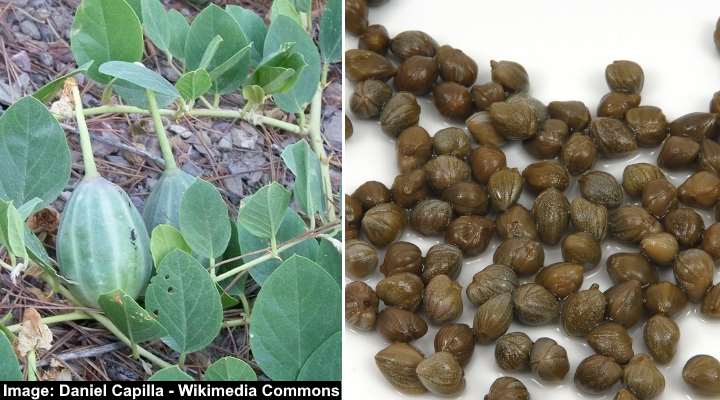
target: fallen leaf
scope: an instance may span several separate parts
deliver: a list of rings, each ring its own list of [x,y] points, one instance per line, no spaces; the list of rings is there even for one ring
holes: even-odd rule
[[[52,333],[47,325],[42,321],[39,313],[33,308],[27,308],[23,315],[22,327],[18,335],[17,346],[17,352],[21,357],[25,357],[30,351],[49,350],[53,341]]]

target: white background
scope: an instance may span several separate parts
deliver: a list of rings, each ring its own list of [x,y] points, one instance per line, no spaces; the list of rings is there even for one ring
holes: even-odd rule
[[[546,103],[555,100],[582,100],[594,114],[600,98],[608,91],[604,78],[604,67],[616,59],[633,59],[643,67],[645,74],[642,104],[659,106],[670,120],[690,112],[706,111],[712,94],[720,88],[720,56],[713,45],[712,34],[720,9],[720,2],[710,0],[685,2],[649,0],[560,1],[544,2],[530,0],[481,2],[477,0],[391,0],[386,4],[370,10],[370,23],[384,24],[392,37],[403,30],[422,29],[442,44],[449,44],[464,51],[476,60],[479,66],[478,83],[490,81],[489,64],[490,59],[516,61],[524,65],[530,76],[530,94]],[[602,396],[579,395],[572,381],[577,363],[594,352],[583,339],[567,337],[557,324],[539,328],[530,328],[513,323],[508,332],[523,330],[534,340],[543,336],[552,337],[568,350],[571,369],[563,381],[556,384],[545,384],[529,373],[505,373],[495,365],[493,345],[476,345],[475,352],[465,370],[466,388],[459,398],[479,400],[486,394],[491,383],[500,376],[511,375],[524,382],[534,399],[612,399],[618,386]],[[367,180],[378,180],[390,186],[397,173],[394,142],[382,133],[376,121],[360,121],[347,112],[354,121],[355,135],[346,142],[344,162],[344,187],[348,194]],[[388,344],[377,332],[367,333],[356,331],[346,325],[344,340],[343,382],[344,396],[349,399],[436,398],[432,395],[410,396],[401,394],[386,382],[374,364],[374,355]],[[659,368],[667,379],[663,399],[702,399],[706,397],[692,394],[681,378],[682,367],[693,354],[704,353],[720,358],[720,321],[709,321],[701,316],[696,305],[690,305],[676,318],[681,330],[678,352],[671,364]],[[464,290],[474,274],[489,264],[498,242],[496,238],[481,257],[466,260],[459,281],[463,288],[465,310],[459,321],[471,325],[475,309],[464,296]],[[583,290],[596,281],[604,291],[611,285],[605,267],[606,256],[627,248],[606,240],[603,245],[603,258],[598,267],[585,276]],[[656,159],[657,149],[641,149],[640,153],[628,158],[596,163],[595,169],[606,170],[620,180],[623,167],[630,163]],[[431,133],[454,124],[440,117],[428,99],[423,99],[420,125]],[[532,161],[516,141],[505,146],[509,166],[522,169]],[[417,243],[424,252],[442,238],[421,238],[407,230],[402,239]],[[431,327],[427,335],[415,343],[426,355],[434,352],[432,343],[437,327]],[[635,352],[648,352],[642,340],[643,321],[631,330]],[[546,265],[561,260],[559,249],[546,247]],[[345,34],[345,49],[357,47],[357,37]],[[672,181],[677,187],[688,173],[669,173]],[[578,196],[575,178],[566,194],[570,200]],[[382,276],[377,270],[366,282],[373,287]],[[525,192],[520,202],[530,209],[533,199]],[[353,91],[353,84],[346,80],[345,104]],[[671,269],[663,269],[661,277],[673,281]],[[706,227],[714,221],[705,213]]]

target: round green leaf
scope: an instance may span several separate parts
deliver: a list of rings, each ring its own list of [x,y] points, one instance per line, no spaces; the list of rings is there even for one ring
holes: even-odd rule
[[[171,46],[172,36],[171,20],[169,19],[168,14],[160,0],[141,0],[141,10],[143,25],[148,36],[157,47],[164,52],[168,52]]]
[[[231,220],[231,237],[226,250],[222,258],[223,260],[236,259],[235,261],[219,266],[218,275],[240,266],[244,263],[243,259],[238,257],[242,256],[242,252],[238,234],[238,228],[235,222]],[[219,285],[227,295],[239,297],[245,294],[246,283],[248,274],[244,273],[239,276],[236,275],[220,282]],[[230,287],[226,290],[229,285]]]
[[[253,369],[245,362],[239,359],[232,357],[225,357],[210,365],[205,372],[204,377],[204,381],[257,381],[257,376]]]
[[[159,95],[163,95],[174,99],[180,95],[175,87],[162,76],[139,63],[135,63],[120,61],[112,61],[104,63],[100,66],[99,71],[104,74],[128,82],[144,89],[153,91]]]
[[[165,224],[160,224],[154,228],[151,234],[150,249],[156,267],[159,266],[165,256],[174,250],[181,250],[188,254],[192,252],[190,248],[179,231],[173,226]]]
[[[158,322],[157,318],[144,309],[130,296],[122,290],[119,289],[112,292],[105,294],[99,296],[98,302],[105,315],[129,338],[131,342],[137,344],[152,340],[158,339],[167,335],[167,330]]]
[[[290,192],[281,185],[273,181],[272,183],[261,188],[247,200],[245,205],[240,208],[238,212],[238,224],[254,235],[263,238],[273,238],[277,233],[281,222],[284,217],[290,198]]]
[[[317,263],[322,267],[340,284],[342,276],[341,270],[342,268],[342,258],[340,252],[335,245],[325,238],[320,238],[319,243],[318,254],[316,258]]]
[[[176,83],[177,90],[178,90],[186,102],[193,101],[206,93],[212,88],[212,82],[210,76],[206,70],[200,69],[183,74]]]
[[[178,366],[174,365],[169,367],[164,368],[158,371],[150,377],[147,381],[194,381],[193,378],[183,371],[178,367]]]
[[[341,51],[342,43],[342,4],[340,0],[329,0],[327,4],[320,23],[319,44],[322,56],[324,62],[329,63],[339,62],[342,57]]]
[[[231,234],[227,207],[220,194],[213,185],[201,179],[197,179],[187,190],[184,195],[181,204],[179,218],[180,231],[191,249],[200,256],[215,259],[221,256],[227,247]]]
[[[267,32],[267,28],[262,18],[253,11],[236,5],[228,5],[225,10],[235,19],[249,41],[253,42],[253,47],[251,53],[251,57],[253,61],[253,65],[257,65],[261,61],[262,57],[263,46]]]
[[[183,60],[185,59],[185,47],[187,35],[190,28],[190,26],[185,16],[175,9],[171,9],[168,13],[168,18],[170,22],[171,34],[170,51],[173,56],[178,59]]]
[[[314,351],[303,366],[298,376],[297,380],[302,381],[341,381],[342,340],[342,332],[338,331],[330,337]]]
[[[314,218],[316,213],[320,213],[324,212],[325,206],[325,196],[323,184],[321,176],[321,168],[320,161],[316,153],[313,151],[305,140],[298,140],[300,141],[286,147],[281,154],[282,159],[295,176],[295,180],[293,190],[295,199],[302,209],[306,212],[309,217]]]

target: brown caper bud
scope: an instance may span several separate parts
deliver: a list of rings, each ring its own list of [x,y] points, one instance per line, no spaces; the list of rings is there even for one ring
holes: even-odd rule
[[[387,102],[380,115],[380,121],[383,131],[388,135],[392,137],[396,137],[405,129],[418,124],[421,110],[420,106],[417,102],[415,96],[407,92],[398,92]]]
[[[377,320],[377,326],[379,333],[389,341],[394,342],[408,342],[416,340],[420,338],[426,334],[428,329],[427,323],[418,315],[412,312],[395,307],[385,307],[379,314]]]
[[[424,32],[414,30],[416,31],[405,31],[398,34],[391,40],[390,47],[393,54],[401,60],[404,60],[416,55],[430,57],[434,57],[436,52],[437,44],[434,39]]]
[[[619,120],[623,119],[627,111],[631,109],[639,106],[641,100],[641,96],[637,94],[632,94],[617,92],[609,92],[601,98],[600,103],[598,106],[597,113],[598,117],[606,118],[611,118]]]
[[[487,111],[483,111],[472,114],[465,122],[468,130],[478,144],[482,145],[499,147],[505,143],[505,138],[497,132]]]
[[[702,245],[702,249],[706,252],[715,260],[720,259],[720,223],[714,223],[706,230],[703,236]]]
[[[510,104],[524,103],[530,106],[534,110],[537,123],[538,129],[539,131],[543,122],[548,119],[547,106],[543,102],[536,98],[531,96],[525,92],[521,92],[509,96],[505,101]]]
[[[555,381],[563,379],[569,370],[569,363],[566,350],[554,340],[545,336],[536,340],[532,347],[530,358],[530,366],[533,373],[542,379],[548,381]]]
[[[471,96],[467,88],[455,82],[443,82],[433,87],[433,101],[440,114],[449,118],[460,119],[464,119],[470,116],[473,110],[473,105]]]
[[[706,171],[699,171],[694,173],[682,184],[678,188],[677,195],[679,200],[683,203],[692,207],[705,208],[712,207],[720,198],[720,178],[715,173]]]
[[[715,395],[720,393],[720,362],[716,358],[709,355],[696,355],[688,360],[683,369],[682,375],[685,382],[695,390],[701,393]]]
[[[664,141],[657,158],[658,165],[664,168],[674,170],[687,168],[694,164],[698,157],[700,148],[699,143],[690,138],[679,136],[670,136]]]
[[[644,294],[645,298],[645,307],[650,313],[655,314],[660,313],[672,317],[684,308],[687,304],[688,300],[686,294],[676,285],[666,281],[662,281],[651,285],[646,289]]]
[[[440,47],[437,51],[435,58],[440,70],[440,75],[444,81],[456,82],[464,86],[471,86],[476,80],[478,69],[476,62],[462,51],[445,45]]]
[[[390,190],[382,183],[377,181],[367,181],[361,185],[353,192],[352,197],[360,202],[360,203],[365,211],[377,205],[390,202],[392,198]]]
[[[504,211],[516,203],[522,192],[524,182],[524,178],[520,174],[516,168],[503,168],[491,174],[487,183],[491,203],[496,210],[500,211]]]
[[[353,134],[353,125],[350,119],[346,114],[344,117],[344,124],[345,138],[346,140],[350,138]]]
[[[545,159],[549,159],[557,157],[562,150],[563,145],[569,136],[567,125],[563,121],[556,119],[548,119],[543,122],[541,129],[535,137],[525,142],[524,146],[527,151],[536,158]]]
[[[345,218],[346,234],[347,232],[347,227],[355,230],[359,229],[360,223],[362,219],[364,211],[362,205],[360,201],[346,194],[344,198],[345,206]],[[347,239],[353,239],[358,237],[351,237]]]
[[[597,354],[583,359],[577,367],[574,377],[574,381],[576,386],[583,391],[596,394],[601,393],[609,389],[613,386],[622,378],[623,372],[623,368],[611,358]]]
[[[678,285],[687,295],[690,302],[697,303],[701,302],[706,291],[712,284],[714,273],[715,264],[711,256],[701,249],[690,249],[680,252],[677,256],[673,265],[673,270],[676,281]]]
[[[598,205],[579,197],[572,201],[570,207],[570,215],[573,226],[580,232],[586,232],[591,234],[595,240],[602,241],[606,236],[608,224],[608,212],[606,206]]]
[[[541,243],[535,240],[524,238],[511,238],[503,241],[497,248],[493,256],[493,263],[509,266],[516,274],[526,276],[534,274],[543,266],[545,257],[544,249]]]
[[[607,66],[605,72],[605,76],[608,86],[612,91],[628,93],[641,93],[644,83],[644,74],[640,65],[632,61],[624,60],[618,60]]]
[[[653,216],[659,219],[663,218],[672,210],[676,208],[678,204],[677,193],[675,186],[664,178],[661,178],[648,182],[645,186],[642,193],[642,206]]]
[[[382,55],[386,55],[390,42],[389,34],[387,30],[383,25],[375,24],[367,27],[367,30],[359,36],[358,44],[358,48],[372,51]]]
[[[558,317],[560,309],[559,302],[553,294],[542,286],[534,283],[527,283],[517,287],[513,293],[513,303],[516,317],[521,323],[532,326],[537,326],[547,324],[554,321]]]
[[[484,400],[530,400],[530,395],[527,389],[523,383],[517,379],[512,377],[500,377],[494,381],[489,390],[489,393],[484,396]]]
[[[420,362],[416,369],[417,374],[421,382],[430,392],[440,395],[451,395],[459,392],[463,390],[465,386],[464,372],[462,367],[451,353],[441,351],[436,353]]]
[[[375,354],[375,361],[377,366],[383,375],[395,388],[404,393],[411,394],[420,394],[426,392],[426,388],[422,384],[417,374],[416,369],[419,364],[423,361],[424,356],[421,352],[411,345],[401,342],[391,343],[388,347]]]
[[[608,226],[611,236],[621,241],[632,243],[639,243],[646,234],[662,232],[662,225],[642,207],[631,205],[624,205],[611,212],[608,221]]]
[[[345,24],[346,30],[356,35],[360,35],[366,31],[368,27],[368,9],[366,0],[347,0],[345,3]]]
[[[598,284],[594,284],[588,289],[570,294],[567,299],[563,302],[561,314],[562,324],[566,333],[573,336],[585,336],[593,329],[603,321],[605,314],[607,303],[604,295],[599,289]]]
[[[503,335],[497,340],[495,350],[495,358],[496,362],[501,369],[509,371],[524,371],[530,369],[530,354],[532,350],[533,344],[532,340],[523,332],[512,332]]]
[[[657,368],[652,358],[646,354],[636,354],[624,368],[623,381],[630,391],[636,395],[640,400],[652,399],[658,396],[664,391],[665,385],[665,378]]]
[[[591,119],[590,111],[584,103],[580,101],[553,101],[548,104],[548,112],[551,118],[558,119],[566,123],[570,131],[573,132],[584,130],[588,125]]]
[[[457,323],[453,323],[444,326],[439,329],[434,340],[434,348],[436,352],[446,352],[451,354],[461,366],[466,365],[474,352],[475,342],[473,331],[467,324]]]
[[[675,257],[678,253],[679,249],[679,245],[676,238],[672,234],[665,232],[661,232],[659,233],[652,233],[644,236],[640,243],[640,247],[643,254],[656,264],[663,266],[668,266],[672,264]]]
[[[512,61],[493,61],[490,62],[491,66],[491,77],[493,81],[502,85],[506,92],[514,93],[527,91],[529,84],[528,74],[522,65]]]
[[[663,172],[655,165],[647,163],[636,163],[626,166],[623,172],[622,186],[626,193],[631,196],[636,197],[641,196],[644,188],[648,182],[659,179],[665,179]]]
[[[591,348],[598,354],[606,356],[611,358],[620,364],[626,364],[634,355],[634,351],[632,345],[632,339],[625,328],[620,324],[613,322],[607,322],[598,326],[589,333],[586,338]]]
[[[483,111],[488,110],[491,104],[504,101],[506,97],[503,87],[499,83],[493,82],[489,82],[484,84],[473,85],[471,89],[471,95],[475,105],[478,110]]]
[[[705,170],[716,174],[720,174],[720,144],[714,140],[708,139],[703,139],[700,145],[700,149],[698,157],[698,169]]]
[[[350,283],[345,286],[345,320],[356,329],[366,331],[370,331],[374,329],[378,312],[378,308],[379,302],[378,297],[371,287],[365,283],[360,281],[356,281]]]
[[[472,281],[466,288],[466,294],[471,303],[477,306],[480,306],[496,295],[504,293],[512,293],[514,289],[518,286],[518,280],[516,274],[507,266],[498,264],[494,264],[486,267],[474,275]]]
[[[358,82],[372,79],[382,81],[386,81],[395,76],[397,71],[395,66],[386,58],[372,51],[359,49],[350,49],[345,52],[346,67],[345,69],[347,78],[354,82]]]
[[[431,246],[426,255],[424,261],[424,267],[422,273],[423,280],[427,283],[433,278],[438,275],[446,275],[452,279],[456,279],[461,270],[463,261],[462,252],[455,246],[442,243]]]
[[[407,220],[406,211],[394,203],[382,203],[369,209],[365,214],[361,224],[363,233],[372,244],[379,247],[384,247],[397,239],[404,229]]]
[[[709,112],[714,113],[720,113],[720,91],[714,93],[710,102],[709,111]]]
[[[650,353],[657,362],[663,364],[669,363],[673,358],[676,352],[678,343],[680,336],[680,331],[677,323],[670,318],[661,314],[657,314],[648,319],[643,330],[643,339]]]
[[[613,176],[603,171],[588,171],[578,179],[579,187],[581,195],[586,199],[594,203],[602,205],[610,209],[615,208],[622,204],[623,200],[623,189]]]
[[[481,344],[487,344],[491,343],[504,334],[512,323],[513,317],[513,308],[512,295],[509,293],[501,293],[489,299],[479,307],[474,317],[473,328],[476,340]]]
[[[397,142],[397,153],[398,165],[401,172],[405,173],[423,167],[432,157],[432,139],[426,130],[418,126],[413,126],[402,131],[398,137]]]
[[[346,240],[345,247],[345,264],[346,272],[351,276],[357,278],[362,278],[373,272],[377,266],[379,261],[377,250],[369,243],[363,240],[356,239]]]
[[[421,274],[423,261],[422,257],[422,253],[419,247],[415,244],[403,241],[398,241],[391,244],[387,247],[382,264],[379,271],[387,277],[397,274],[408,272],[417,275]]]
[[[461,216],[452,221],[446,230],[445,237],[447,243],[457,246],[462,251],[464,255],[470,257],[478,255],[484,251],[495,233],[495,222],[490,219],[474,215]]]
[[[589,131],[591,137],[594,141],[602,154],[607,157],[618,157],[626,155],[637,150],[637,143],[635,137],[626,125],[621,121],[613,118],[602,117],[592,120]]]
[[[592,168],[595,162],[597,155],[597,149],[595,144],[589,136],[581,133],[574,133],[563,146],[561,153],[561,159],[571,175],[578,175]]]
[[[522,175],[529,188],[535,192],[539,193],[551,187],[563,192],[566,190],[570,183],[570,178],[567,168],[556,160],[545,160],[529,164],[523,171]]]
[[[616,394],[613,400],[639,400],[634,394],[627,389],[625,388],[621,388]]]
[[[712,286],[705,295],[701,308],[701,312],[705,315],[714,318],[720,317],[720,284]]]
[[[589,232],[575,232],[565,236],[561,243],[561,250],[564,260],[567,262],[581,265],[586,271],[594,268],[599,263],[602,252],[600,244]]]
[[[671,136],[677,136],[688,137],[698,142],[715,135],[716,129],[717,115],[712,113],[698,112],[687,114],[676,119],[669,124],[669,131]]]
[[[489,110],[491,120],[498,134],[509,140],[522,140],[529,139],[535,136],[538,130],[538,121],[535,109],[527,101],[511,102],[506,101],[504,102],[496,102],[490,105]]]
[[[427,236],[440,235],[446,230],[452,219],[452,206],[448,203],[444,201],[435,199],[428,199],[422,201],[416,205],[411,212],[410,217],[410,225],[414,230],[422,235]]]
[[[703,219],[696,211],[691,208],[677,208],[669,212],[664,219],[664,227],[666,231],[674,235],[682,248],[694,247],[700,243],[705,228]]]
[[[452,321],[456,319],[462,314],[463,306],[461,295],[462,290],[461,286],[446,275],[437,275],[429,281],[425,289],[423,300],[425,311],[430,321],[436,324],[440,324]]]
[[[428,182],[431,188],[440,192],[459,182],[469,181],[471,170],[469,165],[464,161],[456,157],[447,155],[441,155],[432,159],[425,164],[425,170]]]
[[[570,218],[569,213],[570,205],[564,194],[555,188],[551,187],[542,192],[535,200],[532,210],[536,225],[538,236],[543,243],[550,245],[554,245],[558,243],[567,229],[569,224]]]
[[[635,279],[616,284],[604,293],[607,302],[606,317],[610,320],[619,323],[627,328],[631,328],[639,321],[643,314],[643,297],[641,283]]]
[[[458,182],[445,190],[442,194],[442,199],[451,204],[453,211],[459,215],[486,215],[488,206],[488,195],[485,189],[476,183],[472,182]]]
[[[438,73],[438,69],[434,59],[430,57],[420,56],[416,55],[406,59],[400,65],[394,78],[394,84],[397,91],[403,91],[411,93],[417,96],[421,96],[430,92],[437,79]]]
[[[471,149],[469,138],[462,129],[455,127],[449,127],[436,132],[433,138],[433,148],[436,155],[449,155],[464,159],[469,155]]]
[[[506,157],[503,151],[497,147],[489,145],[481,145],[473,150],[470,156],[470,162],[473,176],[476,181],[482,184],[487,184],[491,176],[496,172],[506,167]]]
[[[558,298],[563,299],[573,293],[577,292],[582,285],[584,268],[580,265],[567,262],[559,262],[542,268],[535,278],[535,282],[545,288]]]
[[[661,143],[665,139],[668,134],[666,118],[660,108],[653,106],[640,106],[628,110],[625,115],[625,119],[628,126],[635,136],[637,140],[638,145],[642,147],[654,147]]]
[[[420,201],[426,199],[429,195],[429,189],[427,183],[425,169],[417,169],[412,171],[398,175],[395,179],[391,188],[392,197],[397,205],[404,208],[412,208]]]
[[[617,285],[632,280],[637,280],[643,288],[658,281],[658,270],[650,264],[645,257],[637,253],[621,253],[612,254],[607,260],[607,272],[613,283]]]
[[[526,238],[534,240],[538,239],[538,233],[533,215],[522,205],[517,204],[512,206],[497,217],[496,222],[497,232],[500,239],[505,240],[512,238]]]
[[[366,118],[370,119],[379,117],[384,107],[393,95],[392,90],[388,84],[382,81],[370,79],[358,83],[353,94],[350,99],[350,108],[355,115],[361,118]]]
[[[397,307],[412,312],[416,311],[422,300],[424,287],[423,282],[419,276],[415,274],[407,272],[403,272],[389,276],[383,279],[377,284],[376,289],[377,296],[382,300],[385,305]]]

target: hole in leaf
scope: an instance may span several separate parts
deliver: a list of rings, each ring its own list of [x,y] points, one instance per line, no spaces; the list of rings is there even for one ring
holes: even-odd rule
[[[170,279],[170,275],[168,274],[167,273],[164,277],[164,279],[169,280]]]
[[[175,290],[174,288],[170,286],[170,287],[167,288],[167,292],[170,294],[172,294],[176,291]]]

